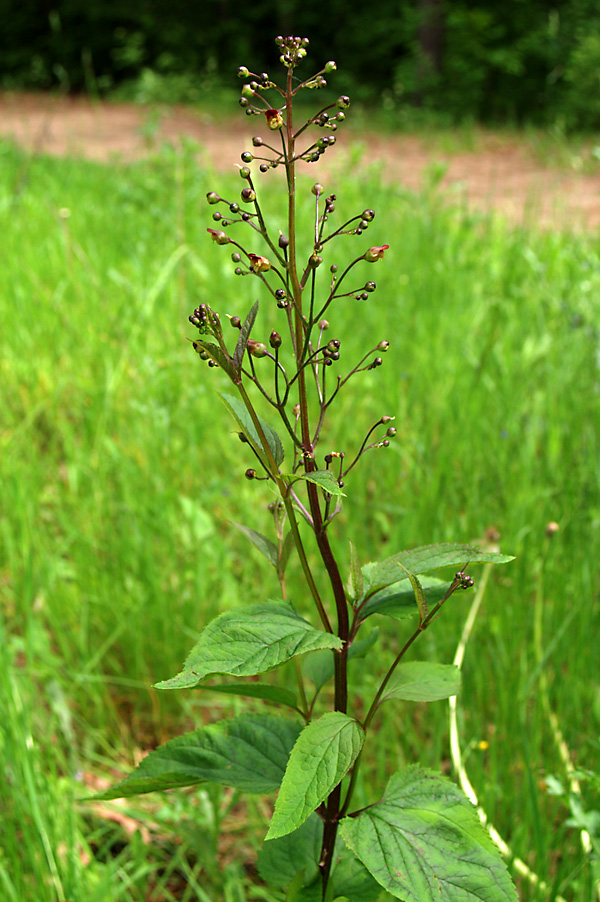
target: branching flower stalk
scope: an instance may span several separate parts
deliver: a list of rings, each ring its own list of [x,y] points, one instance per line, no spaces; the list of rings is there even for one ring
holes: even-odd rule
[[[461,676],[456,667],[426,662],[404,663],[405,654],[434,622],[453,593],[474,585],[464,566],[481,561],[507,562],[509,557],[464,545],[432,545],[400,552],[380,562],[360,565],[356,549],[351,544],[351,573],[345,581],[329,537],[349,477],[367,453],[387,448],[396,436],[392,415],[381,414],[355,448],[321,452],[318,443],[334,402],[354,378],[381,366],[390,342],[381,338],[345,372],[330,376],[343,359],[340,339],[327,337],[337,301],[346,297],[365,302],[377,288],[371,279],[348,291],[346,277],[382,260],[389,245],[367,245],[363,237],[376,215],[367,208],[335,228],[336,196],[317,183],[312,186],[314,221],[309,237],[298,235],[296,170],[299,165],[314,164],[333,144],[350,102],[344,94],[299,125],[294,122],[294,100],[300,91],[323,88],[336,63],[330,61],[313,76],[299,81],[295,71],[306,55],[307,39],[277,37],[280,59],[287,71],[284,86],[243,66],[237,72],[245,81],[240,104],[274,139],[256,135],[241,156],[240,176],[244,183],[239,200],[228,200],[212,190],[207,196],[216,228],[207,229],[215,244],[229,248],[237,276],[254,278],[281,315],[281,323],[265,342],[255,337],[260,303],[258,299],[244,318],[233,314],[225,331],[220,315],[208,302],[199,303],[188,319],[198,333],[191,344],[201,359],[228,377],[237,395],[221,395],[238,426],[238,436],[255,458],[244,474],[253,483],[269,482],[280,498],[270,505],[277,542],[236,524],[275,568],[283,601],[262,602],[222,614],[205,628],[179,675],[156,685],[162,689],[197,687],[256,697],[292,710],[297,721],[266,715],[245,715],[189,733],[180,767],[178,739],[162,760],[160,748],[141,763],[139,770],[104,797],[211,780],[251,791],[280,790],[259,863],[260,871],[280,881],[281,862],[295,862],[298,837],[314,836],[321,849],[316,860],[298,859],[285,899],[375,899],[383,886],[397,898],[439,899],[440,886],[447,888],[443,901],[513,902],[516,896],[504,867],[476,835],[477,817],[452,783],[420,767],[393,775],[384,798],[360,811],[350,810],[365,739],[381,705],[390,699],[433,701],[456,694]],[[348,669],[351,656],[366,653],[377,637],[358,638],[367,617],[393,615],[400,608],[417,619],[406,640],[383,674],[366,715],[360,720],[348,695]],[[250,165],[258,163],[259,174],[283,167],[287,205],[287,235],[273,236]],[[303,618],[288,599],[284,572],[294,549],[320,626]],[[294,660],[298,696],[267,684],[216,684],[225,674],[237,678],[265,673]],[[418,862],[397,812],[415,808],[431,812],[425,827],[418,825]],[[323,257],[336,240],[363,242],[340,272],[334,262],[327,272]],[[256,410],[256,396],[279,415],[291,452],[287,465],[280,435]],[[323,573],[313,573],[298,521],[306,522],[319,554]],[[454,868],[447,843],[453,829],[467,856]],[[421,576],[435,569],[461,565],[451,581]],[[323,713],[320,690],[333,678],[333,706]],[[494,874],[490,888],[481,889],[481,872]],[[222,774],[215,763],[215,746],[225,764]],[[427,831],[433,831],[435,841],[427,845]]]

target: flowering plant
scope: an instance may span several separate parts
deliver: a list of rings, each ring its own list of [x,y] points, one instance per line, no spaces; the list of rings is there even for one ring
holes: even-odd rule
[[[504,563],[512,558],[461,544],[430,545],[394,554],[381,561],[362,564],[352,543],[350,575],[344,580],[331,540],[332,523],[340,511],[350,472],[371,449],[387,447],[397,434],[390,415],[381,415],[352,452],[319,450],[323,426],[339,393],[362,372],[380,367],[390,342],[380,338],[347,372],[340,372],[341,342],[328,336],[331,316],[340,298],[368,299],[377,285],[361,273],[362,264],[382,261],[389,245],[368,246],[342,268],[332,263],[325,277],[324,255],[340,236],[363,236],[376,216],[368,207],[335,227],[336,194],[327,194],[320,182],[313,185],[314,228],[308,257],[301,257],[297,237],[296,166],[315,162],[333,146],[350,100],[343,95],[298,126],[294,120],[294,101],[299,92],[324,86],[336,63],[329,62],[315,75],[299,81],[294,73],[306,54],[307,39],[278,37],[277,42],[287,75],[283,86],[242,66],[238,73],[245,80],[240,103],[249,116],[257,116],[266,132],[252,139],[253,150],[241,153],[240,177],[245,184],[238,199],[227,199],[212,190],[207,196],[217,228],[208,228],[213,241],[230,249],[237,276],[257,279],[280,313],[282,325],[264,341],[256,338],[260,301],[256,301],[244,318],[231,315],[228,326],[208,302],[199,304],[188,319],[196,331],[192,347],[209,367],[221,369],[234,391],[221,394],[251,464],[246,470],[247,480],[269,482],[278,498],[268,506],[273,518],[273,539],[241,524],[237,527],[274,568],[280,585],[281,600],[263,600],[223,613],[204,628],[179,674],[156,685],[163,690],[200,688],[263,700],[288,714],[244,714],[209,725],[172,740],[146,757],[131,775],[102,796],[108,798],[211,781],[255,793],[278,793],[258,864],[260,876],[287,900],[375,900],[383,888],[398,899],[449,902],[516,900],[509,874],[467,799],[451,781],[416,764],[392,774],[383,798],[357,811],[352,800],[369,731],[382,704],[397,699],[425,702],[451,697],[459,691],[460,671],[452,665],[404,660],[407,651],[432,624],[453,594],[474,584],[465,566],[478,562]],[[364,635],[367,619],[410,616],[412,625],[394,660],[379,674],[378,686],[363,717],[349,695],[348,670],[375,648],[377,630]],[[261,172],[282,168],[287,199],[287,234],[274,235],[260,200],[251,163]],[[244,681],[289,664],[295,669],[296,693],[264,681]],[[292,553],[297,556],[305,587],[304,596],[289,600],[285,574]],[[256,411],[259,397],[279,420],[282,435]],[[320,557],[321,571],[310,563],[306,534]],[[431,577],[431,572],[451,566],[452,577]]]

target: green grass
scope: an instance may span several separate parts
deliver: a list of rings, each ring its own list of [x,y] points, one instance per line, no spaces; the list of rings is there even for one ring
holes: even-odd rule
[[[204,229],[212,223],[203,195],[212,188],[234,197],[241,183],[198,170],[191,147],[127,167],[29,157],[4,144],[0,148],[1,291],[0,571],[3,629],[0,645],[0,740],[5,778],[1,781],[0,886],[10,900],[218,900],[273,899],[254,883],[252,864],[267,813],[263,803],[212,790],[131,801],[124,810],[151,834],[129,833],[94,804],[73,802],[90,791],[90,775],[113,779],[134,763],[137,752],[232,709],[219,697],[154,693],[151,683],[175,674],[203,624],[225,607],[277,595],[276,578],[227,520],[268,531],[267,495],[242,475],[250,465],[214,392],[226,388],[223,377],[201,365],[186,343],[188,312],[204,298],[224,313],[243,315],[259,293],[257,280],[235,278],[227,250],[211,244]],[[539,696],[539,669],[534,640],[534,606],[541,612],[549,697],[577,766],[599,772],[600,722],[598,657],[600,524],[600,238],[511,227],[500,219],[447,207],[433,190],[418,196],[379,181],[373,173],[325,186],[338,195],[336,216],[377,209],[366,243],[391,245],[385,261],[363,273],[379,286],[367,302],[342,300],[329,317],[342,346],[341,368],[384,337],[392,343],[382,367],[351,382],[322,446],[350,450],[382,413],[395,414],[398,434],[389,449],[370,453],[348,481],[345,509],[335,528],[335,544],[345,564],[351,537],[364,561],[427,542],[475,540],[493,525],[517,561],[494,572],[465,662],[461,728],[469,774],[487,811],[512,848],[569,902],[591,902],[591,879],[563,799],[547,795],[542,780],[563,770]],[[387,705],[383,710],[360,797],[372,802],[397,765],[415,758],[436,768],[448,758],[446,707]],[[458,595],[438,625],[421,640],[420,654],[450,661],[468,608],[468,595]],[[402,625],[384,622],[375,668],[399,645]],[[274,176],[268,176],[267,204],[284,227]],[[335,261],[342,265],[366,238],[334,245]],[[282,315],[264,300],[262,333],[266,336]],[[554,898],[519,882],[522,901]],[[301,577],[291,572],[291,596],[304,607]],[[551,542],[544,535],[549,520],[561,525]],[[223,820],[227,840],[218,848],[216,834]],[[301,219],[310,235],[310,203]],[[585,785],[590,808],[599,798]]]

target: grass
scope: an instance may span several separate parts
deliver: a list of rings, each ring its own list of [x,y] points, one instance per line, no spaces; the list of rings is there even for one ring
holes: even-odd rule
[[[4,144],[0,148],[2,390],[0,421],[0,589],[3,633],[0,637],[0,745],[6,778],[1,782],[0,882],[7,900],[61,901],[271,899],[254,878],[252,862],[263,832],[267,801],[243,799],[214,788],[129,802],[126,808],[75,801],[132,766],[141,750],[236,708],[206,693],[185,697],[152,691],[152,682],[175,674],[203,624],[220,610],[278,592],[266,564],[226,521],[235,519],[267,532],[266,497],[242,476],[249,465],[214,394],[225,383],[189,353],[187,314],[203,298],[227,313],[243,315],[258,294],[255,280],[235,278],[227,251],[207,241],[206,190],[236,195],[241,185],[198,169],[191,146],[128,167],[29,157]],[[367,175],[334,184],[340,218],[369,206],[379,211],[367,241],[392,245],[385,261],[368,273],[379,286],[368,302],[348,301],[330,316],[346,362],[383,337],[392,343],[382,367],[355,380],[323,445],[350,448],[382,413],[395,414],[398,437],[355,470],[334,541],[347,564],[348,537],[356,541],[363,561],[426,542],[474,540],[492,526],[517,561],[494,572],[465,663],[461,729],[471,781],[501,834],[550,886],[549,894],[520,883],[520,899],[591,902],[591,877],[564,799],[548,794],[544,779],[563,770],[539,695],[540,673],[545,673],[551,703],[577,766],[598,773],[600,722],[598,661],[600,521],[599,417],[600,365],[600,237],[511,227],[500,219],[447,207],[433,189],[418,196]],[[448,760],[446,706],[384,706],[361,798],[372,802],[398,764],[415,759],[436,767]],[[442,621],[423,638],[418,654],[451,661],[468,605],[457,597]],[[381,621],[382,635],[373,665],[391,656],[400,638],[398,624]],[[535,650],[534,609],[541,613],[543,661]],[[281,219],[282,208],[268,176],[268,204]],[[302,608],[302,582],[294,571],[291,595]],[[279,314],[264,304],[265,336]],[[583,784],[588,808],[599,806],[591,784]],[[561,525],[551,541],[545,533],[549,520]],[[339,263],[352,249],[338,245]]]

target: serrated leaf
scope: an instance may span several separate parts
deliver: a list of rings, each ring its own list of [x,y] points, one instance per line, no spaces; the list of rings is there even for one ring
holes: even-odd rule
[[[249,337],[257,316],[259,307],[259,301],[257,300],[252,307],[240,329],[240,334],[234,351],[233,360],[233,367],[238,380],[241,372],[244,354],[245,353]]]
[[[301,475],[295,474],[289,478],[295,481],[300,480],[304,480],[318,485],[330,495],[346,496],[338,484],[337,478],[331,470],[317,470],[309,473],[305,473]]]
[[[130,775],[110,789],[99,795],[94,799],[114,799],[159,790],[164,790],[210,782],[231,786],[250,793],[266,793],[277,789],[281,782],[291,750],[301,730],[301,726],[293,721],[272,715],[243,715],[238,718],[223,720],[176,738],[148,754]]]
[[[250,682],[239,682],[234,683],[207,685],[204,684],[198,687],[199,689],[215,691],[215,692],[243,697],[255,698],[275,704],[281,704],[298,711],[298,705],[296,697],[292,691],[262,683]]]
[[[441,902],[517,902],[517,894],[501,856],[481,824],[474,808],[458,788],[445,778],[416,765],[392,776],[381,802],[367,809],[354,818],[346,817],[341,821],[341,832],[345,841],[378,882],[393,896],[406,902],[425,902],[432,899]]]
[[[166,689],[191,688],[207,677],[222,674],[237,676],[251,676],[274,669],[299,654],[321,648],[340,649],[343,643],[337,636],[315,629],[299,615],[290,602],[264,602],[225,612],[204,628],[198,641],[186,659],[182,672],[171,679],[157,683],[155,688]]]
[[[363,745],[365,736],[364,730],[356,720],[340,712],[329,712],[306,726],[298,738],[291,753],[266,838],[268,840],[283,836],[297,829],[340,782],[352,766]]]
[[[413,587],[404,579],[400,582],[396,582],[373,594],[365,603],[360,613],[362,622],[371,614],[381,614],[400,620],[412,616],[418,612]],[[446,593],[452,582],[425,575],[420,577],[420,583],[423,589],[428,604],[432,606],[440,600]]]
[[[276,570],[278,563],[278,550],[274,543],[266,537],[254,530],[242,524],[231,521],[234,526],[248,538],[248,539]]]
[[[410,550],[402,551],[380,562],[366,564],[362,569],[370,591],[398,582],[398,563],[412,574],[418,575],[447,566],[464,565],[470,563],[486,562],[500,564],[514,560],[513,556],[484,551],[466,544],[443,543],[434,545],[423,546]]]
[[[334,665],[332,653],[326,651],[317,651],[306,658],[303,665],[304,672],[314,684],[317,692],[334,676]],[[370,634],[362,639],[354,641],[348,652],[348,660],[363,657],[371,646],[376,642],[379,634],[379,629],[375,628]]]
[[[374,879],[364,865],[350,853],[348,849],[342,847],[340,860],[333,871],[332,880],[336,899],[340,897],[347,898],[355,902],[376,902],[381,892],[381,887]]]
[[[313,813],[298,829],[277,839],[264,843],[257,857],[257,866],[259,874],[267,884],[277,887],[286,887],[300,871],[304,870],[304,882],[309,883],[317,876],[323,831],[323,822]]]
[[[381,702],[391,699],[400,699],[421,702],[428,702],[446,699],[459,693],[461,682],[461,673],[458,667],[453,665],[417,661],[398,664],[382,698]]]
[[[240,428],[261,460],[268,464],[265,451],[253,421],[241,399],[221,392],[221,397],[236,420]],[[263,419],[259,417],[260,425],[272,455],[278,468],[284,460],[284,450],[280,439],[276,431]]]

